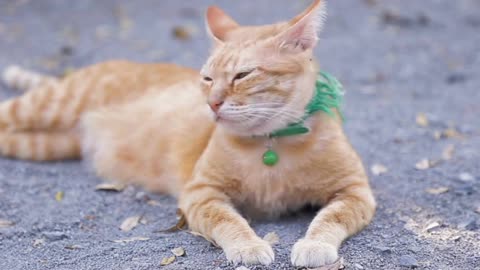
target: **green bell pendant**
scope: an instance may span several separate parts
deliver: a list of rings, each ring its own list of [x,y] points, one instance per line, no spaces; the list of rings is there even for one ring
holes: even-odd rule
[[[278,163],[279,158],[278,154],[274,151],[270,149],[263,154],[263,163],[268,166],[273,166]]]

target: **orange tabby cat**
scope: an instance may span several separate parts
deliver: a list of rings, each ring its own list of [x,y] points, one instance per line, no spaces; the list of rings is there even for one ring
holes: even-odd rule
[[[228,260],[238,263],[255,264],[270,264],[274,259],[274,252],[269,244],[256,235],[240,212],[256,216],[272,216],[298,209],[307,204],[323,206],[309,227],[305,236],[292,247],[291,261],[296,266],[317,267],[332,263],[338,259],[338,249],[343,240],[360,230],[370,222],[375,210],[375,204],[362,163],[344,135],[339,118],[318,111],[304,122],[310,131],[306,134],[278,138],[273,142],[266,135],[302,118],[314,92],[317,73],[312,57],[325,8],[321,0],[316,0],[306,11],[288,22],[264,26],[240,26],[218,8],[210,7],[207,12],[208,31],[215,44],[210,57],[200,72],[168,64],[138,64],[121,61],[107,62],[80,70],[62,79],[51,78],[13,67],[4,72],[4,80],[8,85],[29,91],[20,97],[0,103],[0,151],[4,156],[42,161],[87,157],[101,177],[140,184],[152,190],[175,195],[191,229],[222,246]],[[267,147],[273,145],[280,158],[277,165],[268,166],[262,163],[262,157]],[[75,128],[80,121],[82,133]]]

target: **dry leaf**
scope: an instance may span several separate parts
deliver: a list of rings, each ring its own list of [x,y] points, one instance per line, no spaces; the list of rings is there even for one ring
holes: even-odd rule
[[[425,229],[426,232],[429,232],[441,227],[441,224],[437,222],[432,222],[434,223],[430,223]]]
[[[171,250],[171,251],[175,256],[180,257],[185,255],[185,251],[184,248],[180,247],[178,247]]]
[[[418,126],[422,127],[426,127],[430,124],[429,123],[428,119],[424,113],[418,113],[416,117],[416,122]]]
[[[453,157],[455,150],[455,145],[451,144],[447,146],[446,146],[442,153],[442,158],[445,160],[451,160]]]
[[[308,268],[311,270],[338,270],[343,269],[345,268],[344,263],[344,262],[343,258],[339,258],[337,261],[332,264],[323,266],[318,268]]]
[[[78,245],[68,245],[64,247],[65,249],[72,250],[82,249],[82,247]]]
[[[176,26],[175,28],[174,26],[173,33],[174,37],[180,40],[187,40],[191,39],[193,32],[191,28],[190,27],[180,26]]]
[[[12,227],[14,224],[14,222],[4,219],[0,219],[0,228],[5,228]]]
[[[275,244],[279,243],[280,240],[278,235],[274,232],[270,232],[268,233],[262,238],[266,241],[272,245],[276,245]]]
[[[158,230],[157,232],[164,233],[170,233],[183,230],[184,229],[188,226],[186,218],[180,209],[177,209],[177,214],[176,212],[178,219],[177,224],[167,229],[162,230]]]
[[[372,174],[376,176],[387,173],[388,172],[388,168],[385,166],[381,164],[374,164],[373,166],[372,164],[371,170]]]
[[[442,131],[434,131],[433,136],[435,140],[439,140],[443,138],[463,138],[462,134],[454,128],[451,127],[447,129]]]
[[[126,243],[138,241],[146,241],[150,239],[151,238],[143,237],[133,237],[129,238],[116,240],[113,240],[113,242],[118,243]]]
[[[461,138],[462,136],[456,129],[451,127],[447,129],[442,132],[442,136],[446,138]]]
[[[418,162],[415,164],[415,168],[418,170],[425,170],[430,168],[431,166],[430,161],[427,159],[422,159],[422,160]]]
[[[449,191],[449,188],[447,187],[440,187],[436,188],[430,188],[426,190],[426,192],[431,194],[436,195],[445,193]]]
[[[450,239],[455,242],[456,242],[460,240],[461,238],[461,236],[459,235],[455,236],[454,236]]]
[[[58,191],[55,195],[56,202],[57,201],[62,201],[64,197],[64,192],[62,191]]]
[[[175,256],[173,256],[169,257],[163,258],[160,264],[161,266],[165,266],[170,264],[174,262],[176,258]]]
[[[105,182],[107,183],[102,183],[96,186],[95,189],[95,190],[108,191],[112,191],[119,192],[124,190],[125,186],[124,184],[120,183],[113,183]]]
[[[187,225],[186,220],[186,219],[182,217],[177,223],[177,224],[167,229],[159,230],[155,232],[164,233],[171,233],[175,232],[180,231],[186,228]]]
[[[121,230],[126,232],[130,231],[138,225],[141,218],[141,216],[133,216],[124,220],[120,226],[120,228]]]
[[[96,219],[96,216],[92,215],[87,215],[83,217],[85,218],[84,219],[91,221]]]
[[[149,200],[148,199],[147,204],[151,206],[157,206],[161,204],[157,201],[155,200],[154,200]]]

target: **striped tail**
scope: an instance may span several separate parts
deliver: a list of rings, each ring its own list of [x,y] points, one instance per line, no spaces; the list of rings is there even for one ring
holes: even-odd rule
[[[17,66],[8,66],[4,71],[2,75],[2,81],[10,88],[16,89],[22,91],[27,91],[37,87],[45,83],[56,81],[57,79],[53,77],[27,70]]]
[[[19,131],[38,131],[69,130],[75,126],[82,112],[96,103],[91,100],[97,96],[91,87],[93,83],[83,83],[78,86],[72,79],[64,81],[52,81],[44,83],[20,96],[1,102],[0,103],[0,130]]]
[[[6,157],[17,159],[21,159],[37,161],[48,161],[68,159],[77,159],[81,157],[81,150],[80,141],[77,135],[72,132],[34,132],[36,133],[22,132],[18,133],[12,132],[4,132],[0,134],[0,154]]]

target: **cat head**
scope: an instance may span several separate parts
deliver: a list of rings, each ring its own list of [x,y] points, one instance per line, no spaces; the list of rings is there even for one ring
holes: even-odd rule
[[[289,21],[270,25],[258,26],[241,26],[217,7],[211,7],[207,10],[206,19],[207,31],[213,43],[213,49],[210,56],[201,70],[202,79],[201,86],[207,97],[207,101],[215,115],[217,123],[232,133],[243,136],[266,135],[291,123],[298,122],[305,112],[305,108],[313,94],[316,77],[316,68],[313,59],[313,52],[318,40],[318,33],[321,29],[325,15],[325,9],[324,0],[315,0],[313,4],[302,13]]]

